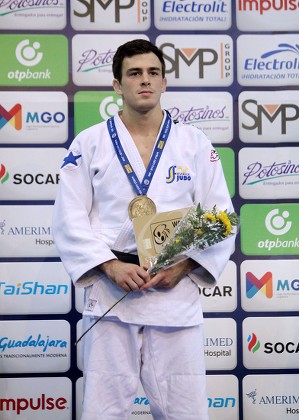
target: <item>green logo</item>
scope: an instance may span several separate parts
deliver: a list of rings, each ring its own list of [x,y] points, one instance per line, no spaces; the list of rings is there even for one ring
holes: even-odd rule
[[[222,147],[216,148],[216,149],[221,159],[222,164],[225,177],[228,187],[229,192],[231,197],[234,197],[235,193],[235,170],[234,153],[232,149],[228,148],[220,148]]]
[[[68,80],[68,42],[66,37],[62,35],[40,35],[0,35],[1,54],[0,57],[0,85],[5,86],[63,86],[67,84]]]
[[[241,250],[246,255],[298,255],[299,251],[299,232],[298,228],[299,222],[299,204],[290,203],[284,204],[274,204],[246,205],[242,206],[240,214],[241,218]]]
[[[92,125],[99,123],[108,119],[116,114],[122,107],[122,100],[120,96],[113,91],[103,91],[99,92],[95,91],[82,91],[76,93],[74,97],[74,127],[75,135]]]

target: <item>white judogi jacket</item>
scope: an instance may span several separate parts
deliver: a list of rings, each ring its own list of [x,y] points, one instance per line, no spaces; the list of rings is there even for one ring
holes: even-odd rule
[[[60,173],[60,181],[53,216],[53,237],[63,263],[75,285],[86,288],[86,304],[84,315],[100,316],[116,302],[125,292],[114,284],[99,270],[93,268],[115,257],[111,249],[137,254],[135,238],[132,224],[128,216],[128,205],[136,195],[120,163],[109,135],[106,121],[84,130],[75,138],[63,163]],[[158,213],[191,206],[195,203],[200,203],[203,208],[211,209],[216,204],[218,209],[233,211],[232,205],[219,158],[207,137],[196,127],[172,123],[170,134],[147,194],[155,202]],[[234,236],[201,252],[194,250],[190,256],[202,266],[181,280],[174,289],[139,292],[132,292],[108,314],[125,322],[147,325],[170,326],[190,326],[202,323],[202,312],[199,296],[198,285],[213,286],[219,277],[228,261],[234,248]],[[141,183],[145,173],[145,168],[141,157],[133,140],[118,115],[115,115],[115,125],[124,150],[133,168]],[[178,174],[183,171],[188,175],[182,180]]]

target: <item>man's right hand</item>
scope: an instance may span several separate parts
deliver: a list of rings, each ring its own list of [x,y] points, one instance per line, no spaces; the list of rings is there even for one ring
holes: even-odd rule
[[[134,264],[122,262],[117,259],[112,259],[101,264],[97,267],[105,273],[110,280],[127,292],[132,291],[137,291],[145,284],[150,281],[150,276],[146,270],[139,266]]]

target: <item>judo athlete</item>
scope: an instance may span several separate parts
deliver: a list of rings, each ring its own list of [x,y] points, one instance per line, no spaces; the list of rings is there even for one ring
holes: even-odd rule
[[[60,182],[54,207],[53,224],[53,236],[63,264],[76,286],[85,288],[85,308],[83,314],[83,330],[88,328],[119,299],[127,292],[132,291],[85,335],[83,358],[84,393],[82,420],[125,420],[130,416],[140,379],[150,404],[153,419],[182,420],[208,420],[208,415],[203,340],[203,318],[198,285],[213,286],[227,264],[234,247],[233,237],[200,252],[194,250],[191,257],[151,277],[146,268],[136,264],[137,250],[132,221],[137,208],[139,213],[156,207],[157,213],[189,207],[197,203],[210,210],[215,204],[219,209],[233,211],[232,205],[219,158],[207,137],[196,127],[174,122],[160,104],[161,94],[166,90],[165,64],[161,50],[148,41],[138,39],[123,44],[117,49],[113,61],[113,88],[123,99],[123,110],[107,121],[95,125],[81,132],[73,141],[61,166]]]

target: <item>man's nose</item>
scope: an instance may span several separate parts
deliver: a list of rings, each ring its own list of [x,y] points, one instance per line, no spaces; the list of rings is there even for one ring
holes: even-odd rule
[[[150,83],[149,75],[147,73],[143,73],[142,76],[142,84],[147,85],[151,84]]]

